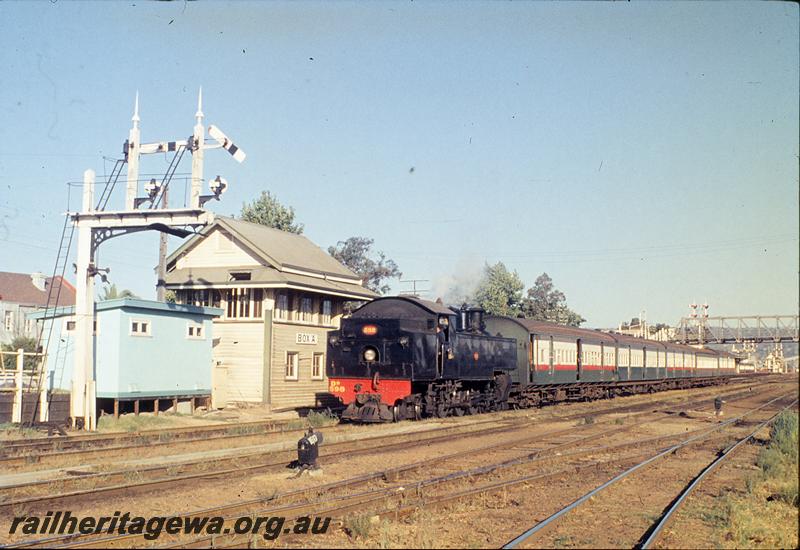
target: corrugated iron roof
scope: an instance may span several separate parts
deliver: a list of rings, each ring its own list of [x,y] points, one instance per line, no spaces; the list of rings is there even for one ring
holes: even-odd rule
[[[4,301],[23,305],[45,307],[47,303],[48,292],[54,280],[56,285],[62,284],[58,302],[59,306],[71,305],[75,303],[75,288],[67,281],[58,276],[54,278],[50,277],[45,279],[45,290],[41,290],[34,285],[31,274],[6,272],[0,272],[0,301]]]
[[[292,273],[282,272],[272,267],[262,266],[254,267],[250,266],[244,267],[224,266],[220,267],[174,269],[166,274],[166,280],[168,288],[216,286],[222,285],[239,286],[258,285],[290,288],[295,287],[340,295],[346,297],[362,299],[370,299],[379,295],[355,282],[348,283],[324,277],[317,277]],[[231,273],[246,272],[250,274],[250,280],[233,280]]]

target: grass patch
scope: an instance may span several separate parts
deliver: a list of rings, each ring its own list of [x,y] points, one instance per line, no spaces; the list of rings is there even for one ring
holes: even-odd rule
[[[343,527],[346,533],[352,538],[367,539],[372,532],[375,525],[371,520],[370,516],[366,514],[362,515],[356,515],[345,518],[343,522]]]
[[[264,425],[236,425],[232,426],[226,430],[226,435],[250,435],[262,433],[265,431]]]
[[[171,419],[160,416],[141,415],[137,416],[132,414],[130,415],[125,415],[115,418],[111,415],[102,416],[98,422],[98,431],[114,431],[135,432],[143,430],[169,427],[175,424]]]
[[[746,479],[745,492],[741,494],[729,494],[719,500],[713,508],[705,511],[700,517],[714,527],[716,544],[721,547],[750,548],[798,548],[798,413],[785,411],[776,420],[771,427],[769,443],[760,450],[756,460],[759,470]]]
[[[339,420],[329,409],[321,412],[313,411],[309,411],[307,418],[309,425],[315,428],[329,426],[338,424]]]
[[[43,433],[31,428],[21,428],[19,424],[9,423],[0,423],[0,440],[19,439],[26,439],[38,437],[43,437]]]

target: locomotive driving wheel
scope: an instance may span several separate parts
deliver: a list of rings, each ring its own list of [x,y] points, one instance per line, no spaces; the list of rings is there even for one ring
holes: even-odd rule
[[[436,409],[436,416],[439,418],[444,418],[446,417],[448,412],[448,408],[446,404],[441,402],[437,404]]]

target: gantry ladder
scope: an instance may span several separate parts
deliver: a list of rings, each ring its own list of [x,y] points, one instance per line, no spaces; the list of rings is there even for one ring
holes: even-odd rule
[[[69,255],[75,229],[75,225],[71,223],[71,215],[67,213],[63,224],[58,252],[51,279],[50,278],[44,313],[42,320],[43,325],[37,339],[37,350],[41,349],[45,352],[39,356],[40,363],[37,376],[31,375],[29,384],[25,393],[35,395],[36,399],[29,419],[22,421],[22,425],[32,426],[36,423],[39,412],[39,396],[45,383],[47,363],[47,351],[51,343],[56,311],[60,303],[61,292],[64,285],[64,276],[69,259]],[[48,414],[50,405],[52,394],[48,391],[47,400]],[[44,328],[48,319],[51,319],[46,338]]]

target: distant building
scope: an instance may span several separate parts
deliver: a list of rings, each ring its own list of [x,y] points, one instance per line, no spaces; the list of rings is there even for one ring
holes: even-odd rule
[[[68,282],[60,277],[46,277],[41,273],[26,274],[22,273],[0,272],[0,344],[7,344],[17,337],[38,338],[37,324],[27,315],[46,306],[49,293],[52,285],[56,285],[53,291],[53,305],[67,306],[75,304],[75,288]],[[57,305],[55,303],[55,296],[61,286]]]
[[[96,395],[101,407],[109,411],[117,410],[121,401],[123,412],[134,410],[130,403],[137,401],[149,401],[145,410],[153,410],[149,402],[158,399],[168,401],[211,397],[212,353],[212,318],[223,313],[219,309],[124,298],[95,303],[96,323],[94,335]],[[45,334],[50,334],[50,324],[54,322],[46,363],[47,389],[58,391],[70,392],[74,361],[73,350],[76,324],[73,307],[57,309],[53,315],[43,320]],[[45,312],[41,311],[31,316],[42,320]]]
[[[378,295],[362,286],[360,278],[305,237],[232,218],[219,217],[169,256],[166,280],[168,289],[175,291],[178,303],[222,308],[223,314],[214,321],[215,400],[262,404],[274,409],[315,406],[331,403],[325,371],[328,332],[338,328],[345,302],[370,300]]]
[[[621,323],[613,332],[629,336],[664,342],[673,341],[676,335],[676,329],[662,323],[650,324],[637,318],[633,318],[629,323]]]

